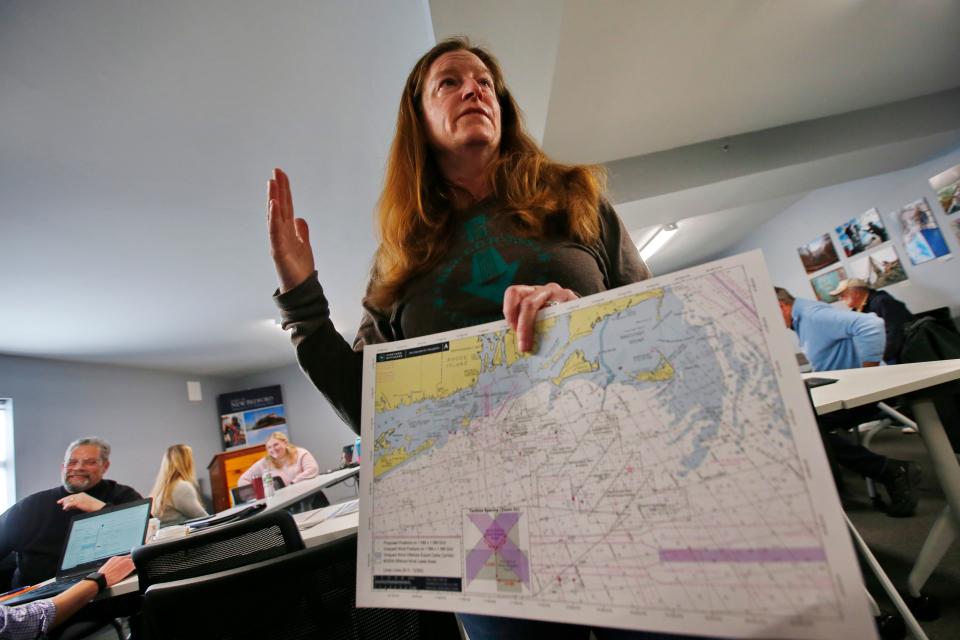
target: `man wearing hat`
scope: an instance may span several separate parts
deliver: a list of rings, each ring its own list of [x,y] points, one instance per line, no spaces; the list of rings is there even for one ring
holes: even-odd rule
[[[841,310],[822,302],[794,298],[786,289],[776,287],[775,291],[786,328],[797,333],[798,340],[814,371],[826,371],[878,365],[884,349],[884,323],[878,316]],[[889,497],[886,513],[893,517],[908,517],[914,515],[918,500],[917,486],[921,480],[921,471],[913,462],[888,458],[857,444],[850,443],[832,431],[836,429],[846,429],[873,418],[871,408],[863,407],[835,412],[817,418],[824,440],[837,463],[884,485]]]
[[[904,327],[915,318],[903,302],[899,301],[885,291],[874,290],[867,282],[858,278],[842,280],[836,289],[829,293],[834,296],[838,296],[851,310],[864,313],[874,313],[885,322],[886,341],[883,358],[887,364],[894,364],[898,361],[904,340]]]

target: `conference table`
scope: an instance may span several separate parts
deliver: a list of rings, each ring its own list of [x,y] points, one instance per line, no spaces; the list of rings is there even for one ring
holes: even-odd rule
[[[267,498],[263,501],[266,505],[266,510],[288,509],[306,501],[326,489],[359,475],[359,466],[354,466],[325,473],[313,478],[298,482],[275,491],[274,495]]]
[[[912,410],[920,437],[931,459],[934,473],[944,493],[947,505],[931,529],[908,579],[908,590],[913,597],[920,597],[920,590],[960,531],[960,465],[952,448],[934,404],[934,398],[940,394],[960,392],[960,359],[947,360],[803,374],[804,378],[828,378],[837,382],[810,389],[816,414],[823,415],[842,410],[877,404],[894,397],[904,397]],[[909,610],[880,568],[855,529],[851,525],[850,529],[875,573],[879,570],[878,577],[915,636],[924,637]]]
[[[330,542],[357,532],[359,525],[359,512],[355,511],[338,516],[336,512],[344,507],[341,503],[301,513],[294,516],[298,524],[305,546],[309,548]],[[319,492],[341,482],[358,476],[359,468],[353,467],[332,472],[279,489],[273,496],[256,502],[266,504],[262,512],[291,508],[302,502],[309,500]],[[138,577],[134,574],[98,595],[98,600],[118,597],[137,592],[139,588]],[[216,515],[228,514],[249,505],[241,505]],[[176,535],[156,541],[175,540]],[[194,535],[183,531],[178,531],[179,535]]]

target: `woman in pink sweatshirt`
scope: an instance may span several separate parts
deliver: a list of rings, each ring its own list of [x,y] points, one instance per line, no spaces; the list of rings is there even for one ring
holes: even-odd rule
[[[285,486],[304,480],[315,477],[319,474],[318,464],[312,454],[305,449],[296,446],[291,443],[287,435],[281,432],[273,432],[266,441],[267,455],[255,463],[239,478],[238,485],[250,485],[255,477],[260,477],[268,471],[275,477],[279,476],[284,480]]]

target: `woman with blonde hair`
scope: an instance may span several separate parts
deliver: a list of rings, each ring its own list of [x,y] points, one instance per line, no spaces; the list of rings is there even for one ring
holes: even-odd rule
[[[153,499],[152,515],[160,520],[161,525],[174,525],[190,519],[208,515],[200,500],[196,477],[192,448],[185,444],[176,444],[169,447],[165,452],[155,484],[150,495]]]
[[[300,481],[315,477],[319,474],[319,469],[316,461],[310,452],[303,448],[293,445],[285,433],[277,431],[270,434],[265,443],[267,452],[266,456],[255,463],[239,478],[238,485],[252,484],[254,478],[259,477],[268,471],[275,477],[281,477],[286,486]]]

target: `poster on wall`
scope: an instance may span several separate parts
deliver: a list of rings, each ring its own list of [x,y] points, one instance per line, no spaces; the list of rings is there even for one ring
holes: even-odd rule
[[[840,282],[847,278],[845,268],[841,267],[815,277],[810,279],[810,281],[816,296],[818,300],[829,303],[835,302],[838,298],[829,293],[838,287]]]
[[[928,203],[924,197],[902,208],[897,216],[905,249],[913,265],[921,264],[950,253],[944,238]]]
[[[869,249],[877,247],[889,240],[889,233],[882,221],[878,210],[874,208],[856,217],[835,228],[841,246],[848,258]]]
[[[798,251],[806,273],[813,273],[829,266],[839,261],[836,251],[828,233],[826,233],[819,237],[798,248]]]
[[[930,186],[937,192],[939,202],[945,213],[949,215],[960,212],[960,163],[929,179]]]
[[[289,436],[280,385],[234,392],[220,395],[216,398],[220,416],[221,434],[224,449],[264,443],[271,433],[279,431]]]
[[[878,250],[848,262],[846,269],[849,277],[864,280],[873,288],[878,289],[908,280],[908,278],[894,246],[890,244]]]

